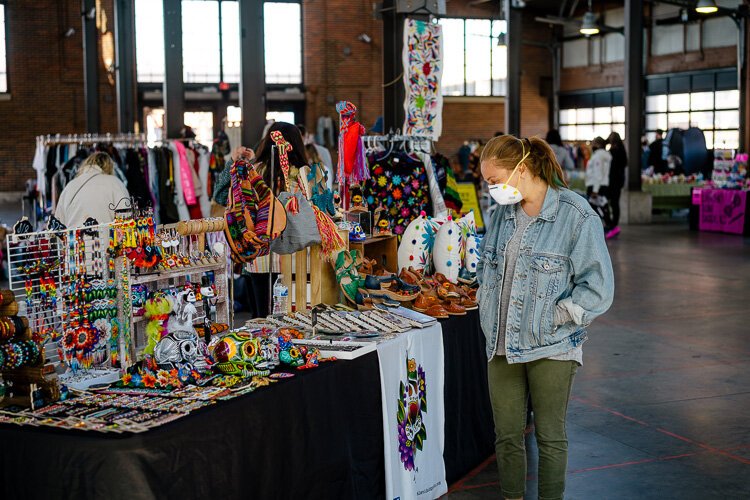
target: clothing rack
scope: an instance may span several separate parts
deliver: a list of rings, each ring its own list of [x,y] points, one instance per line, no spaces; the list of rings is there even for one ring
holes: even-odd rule
[[[371,141],[372,142],[392,142],[415,141],[420,142],[425,141],[432,142],[433,138],[431,136],[417,135],[410,135],[390,134],[385,135],[377,135],[363,136],[362,139],[365,142]]]
[[[106,134],[71,134],[41,135],[36,137],[37,142],[45,146],[63,144],[85,144],[108,143],[130,143],[134,144],[141,143],[145,144],[147,141],[145,134],[126,133],[112,134],[108,133]]]

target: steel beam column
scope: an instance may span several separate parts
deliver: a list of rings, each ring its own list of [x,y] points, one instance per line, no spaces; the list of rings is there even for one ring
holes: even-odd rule
[[[624,96],[626,131],[626,149],[629,162],[628,175],[628,186],[630,191],[641,191],[641,173],[640,168],[641,148],[640,141],[644,123],[644,47],[643,2],[639,0],[625,0],[625,43],[624,68],[625,72],[624,85]]]
[[[241,33],[240,54],[241,52],[240,101],[242,117],[242,145],[254,148],[260,140],[265,123],[266,110],[265,89],[264,36],[263,7],[264,2],[260,0],[239,0],[239,20]]]
[[[521,59],[522,37],[521,27],[522,21],[522,11],[513,7],[513,0],[504,0],[504,9],[507,26],[506,42],[507,46],[507,81],[505,103],[505,132],[519,137],[521,133]]]
[[[133,0],[115,0],[115,18],[116,68],[117,100],[119,132],[133,132],[136,119],[135,106],[136,83],[135,60],[135,25],[134,4]]]
[[[384,0],[383,5],[383,82],[386,86],[383,91],[384,107],[384,122],[385,130],[402,128],[405,120],[405,112],[404,108],[405,92],[403,81],[403,33],[405,21],[405,15],[397,13],[396,0]]]
[[[81,15],[82,23],[84,65],[84,88],[86,119],[86,129],[88,133],[98,133],[100,129],[98,79],[99,60],[98,51],[98,37],[96,23],[96,0],[82,0],[81,5],[82,10]]]
[[[165,75],[163,89],[165,113],[164,120],[165,133],[167,138],[178,138],[184,123],[184,113],[185,105],[183,71],[182,20],[181,0],[163,0],[164,24]]]

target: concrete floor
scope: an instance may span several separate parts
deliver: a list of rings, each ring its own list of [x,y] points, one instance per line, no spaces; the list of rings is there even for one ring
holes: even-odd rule
[[[616,298],[611,311],[593,324],[584,351],[584,366],[578,371],[568,415],[569,457],[566,498],[599,500],[664,499],[750,499],[750,314],[750,239],[735,236],[692,232],[682,223],[625,227],[620,237],[609,244],[616,276]],[[495,459],[491,459],[453,486],[446,498],[453,500],[500,498]],[[536,448],[532,435],[527,440],[529,466],[526,499],[536,499]]]

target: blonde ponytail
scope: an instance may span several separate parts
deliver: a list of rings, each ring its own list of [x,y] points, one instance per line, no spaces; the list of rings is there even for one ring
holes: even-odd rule
[[[481,162],[488,161],[504,169],[513,169],[523,158],[525,154],[529,153],[528,157],[522,161],[533,175],[542,179],[550,186],[556,189],[567,186],[562,168],[559,164],[550,146],[541,138],[535,137],[520,139],[510,135],[503,135],[492,139],[485,145],[480,158]]]

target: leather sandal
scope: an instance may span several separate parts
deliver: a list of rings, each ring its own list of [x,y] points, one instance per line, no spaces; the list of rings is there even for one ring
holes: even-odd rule
[[[372,293],[372,291],[362,288],[360,288],[357,293],[356,298],[357,304],[360,305],[360,297],[364,303],[368,301],[374,304],[382,304],[388,307],[400,307],[400,302],[396,300],[391,299],[388,295],[382,294]]]
[[[365,280],[365,287],[369,292],[376,291],[391,298],[402,302],[414,300],[420,292],[417,286],[407,284],[394,275],[390,277],[379,277],[368,275]],[[394,281],[394,287],[390,289],[381,287],[381,283],[387,282]]]
[[[447,311],[438,303],[437,299],[420,294],[414,302],[412,308],[416,311],[440,319],[446,319],[449,315]]]
[[[437,282],[447,290],[450,297],[455,298],[459,298],[461,295],[460,290],[458,286],[446,278],[443,274],[439,273],[435,273],[434,278]]]

